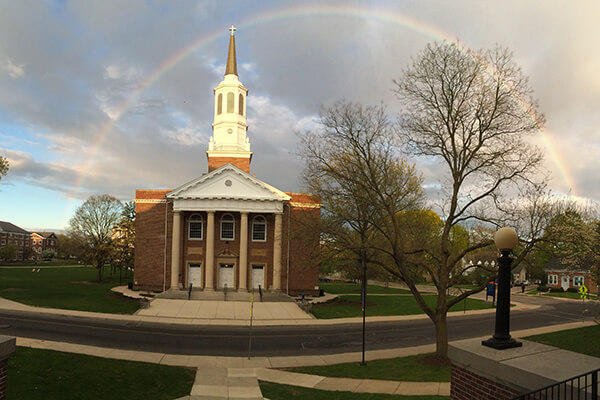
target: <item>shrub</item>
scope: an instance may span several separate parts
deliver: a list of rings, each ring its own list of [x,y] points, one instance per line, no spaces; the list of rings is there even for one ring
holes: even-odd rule
[[[572,293],[577,293],[579,292],[578,288],[572,287],[569,288],[565,291]]]
[[[537,287],[537,291],[542,292],[548,292],[549,288],[545,285],[541,285]]]
[[[559,288],[551,287],[550,289],[551,294],[552,293],[563,293],[564,291],[560,286]]]

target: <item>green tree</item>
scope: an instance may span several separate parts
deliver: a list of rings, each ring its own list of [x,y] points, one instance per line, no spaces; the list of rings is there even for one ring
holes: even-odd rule
[[[3,248],[0,249],[0,258],[4,260],[5,261],[11,261],[16,260],[17,252],[17,247],[10,239]]]
[[[104,265],[110,262],[113,255],[113,227],[119,222],[123,208],[122,204],[119,200],[112,196],[105,194],[92,196],[78,208],[69,223],[68,234],[76,243],[84,262],[88,262],[95,266],[98,271],[98,280],[102,281],[102,270]]]
[[[47,249],[42,252],[42,259],[47,261],[52,260],[55,256],[56,258],[56,252],[52,249]]]
[[[440,175],[442,212],[444,225],[435,253],[439,255],[431,275],[438,292],[437,304],[431,308],[425,303],[411,280],[405,281],[421,307],[435,324],[437,356],[447,357],[447,310],[458,302],[484,288],[468,291],[454,298],[447,298],[447,290],[452,284],[452,277],[461,275],[464,269],[462,261],[467,254],[490,245],[490,239],[470,243],[468,247],[453,252],[452,237],[453,228],[462,224],[483,221],[496,225],[501,223],[496,212],[498,203],[510,192],[533,181],[542,164],[542,153],[527,142],[526,135],[536,133],[545,120],[539,112],[527,79],[513,61],[510,51],[500,47],[490,50],[470,51],[457,44],[443,42],[429,44],[395,82],[395,91],[402,105],[398,132],[407,152],[412,155],[438,161],[443,169]]]
[[[134,264],[135,220],[136,215],[134,202],[131,201],[124,204],[119,221],[113,228],[113,265],[120,269],[120,277],[124,268],[125,271],[125,276],[127,279],[127,271],[133,268]]]

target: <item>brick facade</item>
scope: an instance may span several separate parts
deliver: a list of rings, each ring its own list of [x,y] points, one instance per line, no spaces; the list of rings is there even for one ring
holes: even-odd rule
[[[579,291],[580,286],[575,285],[575,281],[582,277],[583,283],[587,288],[590,293],[598,293],[598,285],[593,278],[591,272],[587,271],[567,271],[563,269],[546,269],[546,280],[545,284],[549,287],[560,288],[562,287],[562,282],[563,276],[568,276],[569,280],[568,288],[575,288]],[[550,277],[551,275],[556,276],[556,283],[551,283]]]
[[[0,258],[3,261],[25,261],[25,258],[31,258],[29,257],[24,257],[30,247],[30,233],[27,231],[11,223],[3,221],[0,221],[0,249],[3,249],[7,246],[14,246],[16,251],[14,257],[3,259]]]
[[[452,364],[451,371],[451,387],[450,400],[509,400],[517,396],[522,394],[522,393],[502,384],[486,378],[459,366]]]
[[[134,287],[149,290],[162,290],[171,287],[171,254],[173,219],[172,203],[167,201],[165,197],[169,190],[136,190],[136,222]],[[314,196],[291,194],[292,200],[284,205],[282,220],[281,289],[286,293],[289,283],[289,294],[299,294],[304,291],[306,295],[318,294],[318,268],[319,234],[318,225],[320,214],[318,198]],[[275,215],[267,213],[248,213],[247,288],[251,288],[252,265],[263,265],[265,269],[265,288],[273,288],[273,252]],[[215,215],[214,234],[214,262],[213,287],[219,287],[218,265],[220,261],[225,262],[231,260],[235,263],[234,276],[234,287],[240,287],[240,267],[239,262],[241,213],[217,211]],[[184,211],[181,215],[181,255],[179,284],[183,287],[189,287],[188,265],[198,263],[206,266],[206,212]],[[220,240],[220,222],[222,217],[228,213],[234,217],[235,227],[233,240]],[[256,216],[265,217],[267,226],[265,242],[252,241],[252,222]],[[189,219],[194,215],[201,216],[203,223],[203,234],[201,239],[189,239]],[[206,286],[206,269],[202,268],[202,284]],[[288,282],[287,276],[288,265],[290,278]]]
[[[233,165],[249,174],[250,168],[250,158],[240,157],[218,157],[212,156],[208,158],[208,171],[210,172],[227,164]]]

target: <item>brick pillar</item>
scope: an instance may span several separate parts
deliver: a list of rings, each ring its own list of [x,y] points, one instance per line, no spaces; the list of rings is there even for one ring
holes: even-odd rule
[[[206,244],[206,263],[205,261],[206,275],[205,290],[214,290],[214,241],[215,221],[214,223],[215,211],[208,211],[207,214]]]
[[[247,260],[248,240],[248,212],[241,212],[240,239],[239,270],[239,289],[243,290],[247,290],[247,280],[248,264]]]
[[[275,213],[275,220],[273,258],[273,290],[281,290],[281,262],[282,240],[282,213]]]
[[[6,398],[7,381],[8,367],[8,357],[15,351],[16,345],[16,339],[12,337],[0,335],[0,400],[5,400]]]
[[[181,211],[173,211],[173,219],[172,248],[171,271],[171,289],[178,289],[179,287],[180,254],[181,242]]]

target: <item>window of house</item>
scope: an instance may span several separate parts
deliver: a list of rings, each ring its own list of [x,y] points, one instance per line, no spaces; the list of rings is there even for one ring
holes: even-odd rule
[[[227,95],[227,113],[233,113],[234,111],[234,94],[233,92],[229,92]]]
[[[221,240],[233,240],[234,238],[234,232],[235,224],[233,216],[229,214],[225,214],[221,219]]]
[[[238,111],[239,115],[243,115],[243,111],[244,101],[243,94],[240,93],[239,96],[239,102],[238,107],[239,105]]]
[[[203,218],[199,215],[195,214],[190,217],[188,224],[188,239],[196,239],[201,240],[203,236]]]
[[[32,244],[35,245],[36,244],[36,240],[34,240],[36,239],[32,240]]]
[[[23,246],[24,245],[24,241],[20,241],[20,246]]]
[[[252,241],[266,241],[266,222],[265,218],[261,216],[258,216],[253,219],[252,230]]]
[[[551,285],[557,285],[558,283],[558,275],[552,274],[550,275],[548,275],[548,284]]]
[[[574,276],[573,279],[573,285],[576,286],[582,286],[584,283],[584,277],[582,276]]]
[[[218,115],[222,113],[222,106],[223,98],[222,93],[218,95],[217,100],[217,113]]]
[[[4,239],[2,239],[1,244],[4,245],[6,244],[6,240]]]
[[[25,241],[25,246],[27,246],[28,248],[29,244],[29,241],[27,241],[29,240]]]

